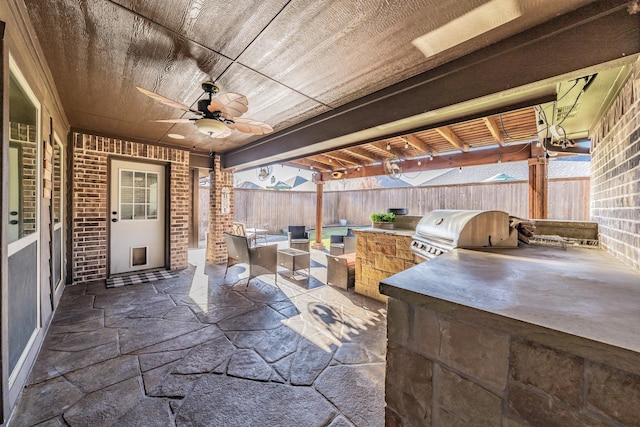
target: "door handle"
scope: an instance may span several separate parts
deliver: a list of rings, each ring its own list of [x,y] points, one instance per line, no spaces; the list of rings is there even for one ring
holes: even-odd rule
[[[16,211],[10,211],[10,215],[13,216],[17,216],[18,214],[18,212]]]
[[[116,218],[112,218],[111,221],[115,223],[116,222],[119,220]]]
[[[17,220],[11,220],[8,222],[12,225],[16,225],[20,222]]]

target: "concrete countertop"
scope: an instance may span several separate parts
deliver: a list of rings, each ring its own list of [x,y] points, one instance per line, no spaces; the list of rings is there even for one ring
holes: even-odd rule
[[[566,249],[523,245],[519,248],[503,249],[456,249],[383,280],[380,284],[380,293],[417,305],[424,305],[435,299],[461,305],[630,350],[640,353],[640,274],[601,250],[572,248]]]
[[[361,228],[351,230],[356,234],[359,232],[364,232],[375,233],[395,235],[404,236],[413,236],[415,233],[415,229],[385,229],[369,227],[367,228]]]

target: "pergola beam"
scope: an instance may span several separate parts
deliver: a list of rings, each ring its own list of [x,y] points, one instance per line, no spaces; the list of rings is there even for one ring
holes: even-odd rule
[[[325,156],[341,162],[356,166],[360,164],[347,156],[339,152],[333,152],[328,152],[324,154]]]
[[[405,136],[408,143],[415,148],[420,151],[426,154],[430,154],[434,155],[434,156],[438,154],[437,150],[433,149],[430,145],[426,143],[413,134],[409,134]]]
[[[435,131],[439,134],[452,145],[457,148],[464,152],[469,152],[469,147],[467,143],[462,142],[458,136],[447,126],[443,126],[435,129]]]
[[[497,123],[493,117],[484,117],[483,120],[486,126],[490,132],[496,142],[500,146],[504,146],[504,141],[502,135]]]
[[[427,161],[414,159],[405,160],[400,163],[403,173],[416,172],[432,170],[471,166],[496,163],[500,161],[504,162],[521,161],[529,160],[530,152],[529,144],[514,144],[516,145],[507,146],[500,148],[481,150],[444,155],[439,156]],[[386,175],[383,164],[378,164],[364,167],[348,169],[346,176],[342,175],[345,178],[360,178],[372,176],[379,176]],[[322,172],[318,179],[322,181],[328,181],[333,179],[331,172]]]
[[[372,163],[380,161],[374,154],[365,149],[361,147],[352,147],[341,150],[352,155],[366,160],[367,162]]]

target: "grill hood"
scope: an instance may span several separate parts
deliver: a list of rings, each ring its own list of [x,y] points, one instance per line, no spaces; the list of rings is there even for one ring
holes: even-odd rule
[[[517,231],[509,227],[509,216],[506,212],[498,211],[472,210],[434,210],[425,215],[418,223],[414,237],[413,235],[412,251],[424,256],[425,244],[429,253],[429,246],[438,248],[445,252],[454,248],[503,247],[517,247]]]

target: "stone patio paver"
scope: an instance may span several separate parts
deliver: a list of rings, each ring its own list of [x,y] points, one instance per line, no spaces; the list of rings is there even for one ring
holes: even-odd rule
[[[107,290],[102,282],[67,287],[34,367],[8,426],[256,426],[384,426],[384,369],[386,334],[386,309],[384,305],[362,296],[325,285],[326,275],[322,252],[312,251],[311,277],[279,275],[276,285],[273,275],[265,275],[246,283],[247,266],[234,265],[224,279],[225,265],[204,265],[203,250],[190,252],[190,267],[171,279]]]

